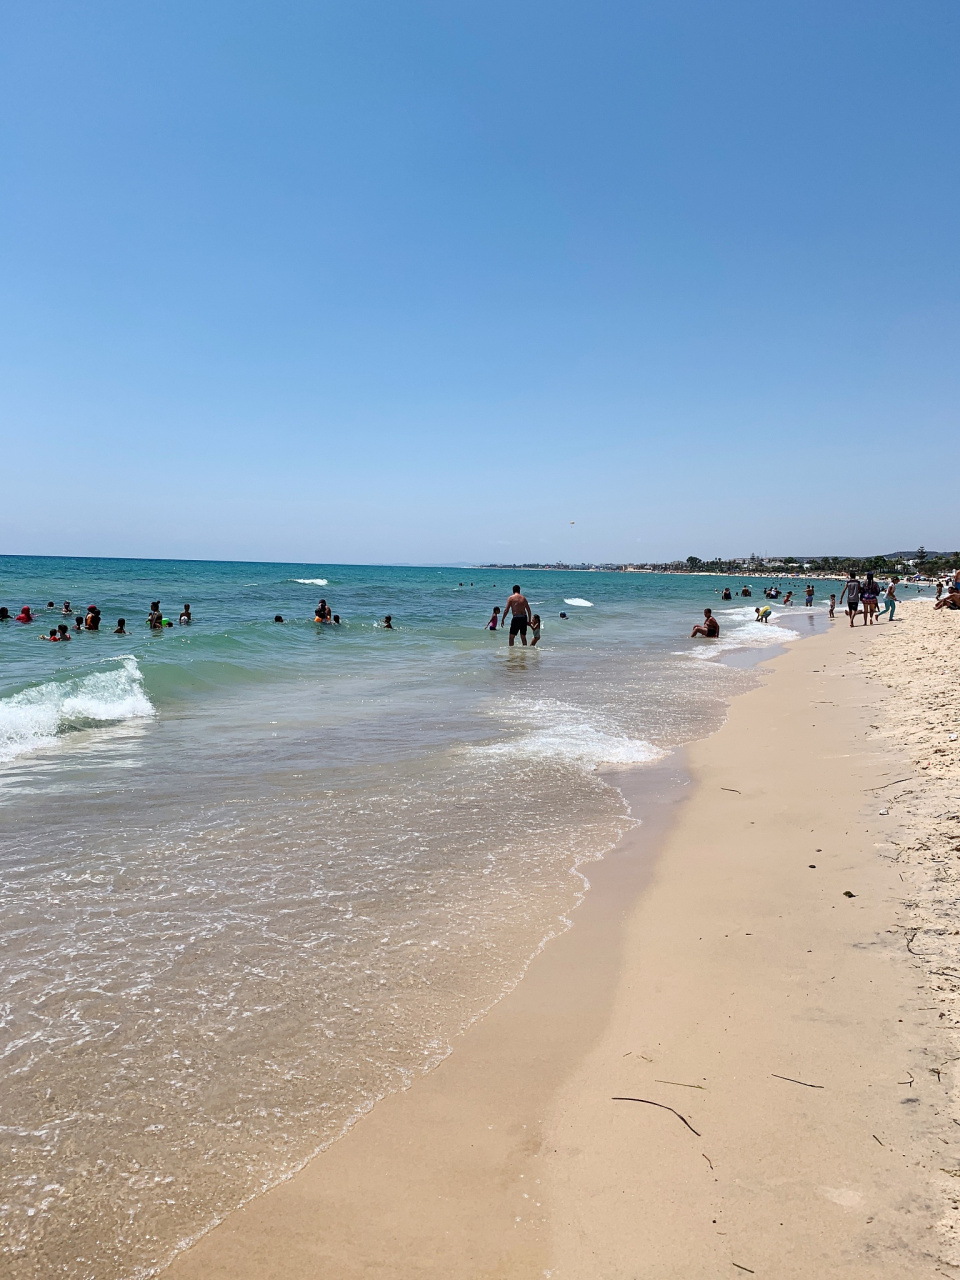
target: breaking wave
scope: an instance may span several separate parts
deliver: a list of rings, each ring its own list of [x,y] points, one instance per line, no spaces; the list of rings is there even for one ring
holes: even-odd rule
[[[52,745],[64,733],[155,715],[155,709],[144,691],[142,674],[134,657],[123,657],[116,668],[65,681],[44,683],[0,700],[0,762],[7,762],[25,753]]]

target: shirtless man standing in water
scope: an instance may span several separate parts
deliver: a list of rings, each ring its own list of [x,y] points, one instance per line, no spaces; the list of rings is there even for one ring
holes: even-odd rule
[[[526,633],[527,627],[532,619],[530,606],[525,596],[521,593],[519,585],[514,585],[512,595],[508,598],[502,615],[501,628],[505,625],[508,614],[512,614],[510,626],[509,641],[510,647],[514,645],[515,636],[519,633],[522,645],[527,646]]]

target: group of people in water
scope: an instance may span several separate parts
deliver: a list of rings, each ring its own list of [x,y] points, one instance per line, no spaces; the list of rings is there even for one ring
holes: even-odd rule
[[[838,599],[853,628],[857,616],[862,614],[864,626],[871,625],[884,615],[893,622],[899,598],[896,593],[901,579],[895,575],[885,582],[878,581],[872,571],[867,571],[862,581],[852,569]],[[519,585],[515,584],[503,609],[496,605],[484,629],[493,632],[506,628],[509,619],[509,645],[513,647],[518,636],[523,647],[528,645],[527,634],[531,633],[530,645],[535,648],[541,637],[541,617],[533,612]],[[75,612],[69,601],[63,601],[62,616],[75,618],[72,628],[65,622],[49,629],[49,633],[37,638],[50,643],[70,642],[72,633],[101,630],[101,611],[95,604]],[[937,582],[935,609],[960,610],[960,569],[950,582]],[[690,637],[719,638],[720,623],[709,607],[704,609],[704,620],[693,627]],[[146,622],[151,631],[161,632],[175,624],[164,615],[159,601],[152,601]],[[29,605],[24,605],[14,618],[7,607],[0,605],[0,622],[31,624],[40,620]],[[341,618],[324,599],[319,599],[313,622],[325,626],[341,626]],[[755,607],[756,621],[768,624],[773,615],[769,603]],[[179,626],[191,625],[193,619],[190,603],[185,603],[178,617]],[[814,584],[806,584],[804,606],[813,607],[815,595]],[[763,591],[766,600],[778,600],[781,593],[777,585]],[[113,635],[127,636],[126,619],[119,617]],[[829,595],[829,617],[834,619],[838,601],[836,592]],[[394,630],[392,615],[387,614],[378,625],[384,629]],[[734,594],[728,585],[717,592],[724,601],[732,600]],[[753,592],[747,583],[735,594],[749,598]],[[793,591],[786,591],[782,605],[793,604]],[[45,612],[58,608],[53,601],[48,601]],[[274,615],[274,623],[284,623],[283,615]],[[562,610],[559,617],[567,618]]]
[[[84,610],[74,611],[70,601],[64,601],[60,611],[62,616],[74,618],[73,626],[63,622],[49,629],[48,634],[39,636],[40,640],[48,642],[70,642],[72,633],[101,631],[101,610],[93,603]],[[0,606],[0,622],[12,621],[26,625],[40,621],[29,605],[23,605],[19,614],[12,619],[8,607]],[[153,601],[146,621],[151,630],[158,631],[173,626],[173,622],[162,614],[159,601]],[[189,625],[193,622],[190,603],[185,603],[179,617],[179,625]],[[112,634],[124,636],[128,635],[125,618],[119,617]],[[57,608],[55,602],[48,601],[44,613]]]
[[[879,581],[872,571],[866,571],[862,579],[852,569],[840,594],[839,603],[849,618],[849,624],[852,628],[858,615],[862,615],[864,626],[873,624],[885,615],[890,622],[895,620],[896,606],[900,601],[896,591],[902,580],[894,574],[886,581]],[[951,582],[937,581],[935,609],[960,609],[960,570],[956,570]],[[694,626],[690,637],[718,638],[720,633],[719,623],[710,608],[705,608],[703,622]],[[769,623],[773,611],[768,604],[755,607],[756,622]],[[804,606],[812,608],[815,598],[814,584],[806,584]],[[829,618],[834,619],[838,601],[836,592],[829,595]],[[779,599],[780,587],[764,588],[764,596],[769,600]],[[732,600],[734,594],[729,586],[717,591],[723,601]],[[750,597],[753,591],[745,583],[737,594],[743,597]],[[790,606],[793,602],[793,591],[787,591],[781,603]]]

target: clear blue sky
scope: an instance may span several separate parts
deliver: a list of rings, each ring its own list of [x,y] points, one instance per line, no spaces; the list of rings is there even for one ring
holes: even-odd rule
[[[959,388],[960,10],[954,0],[585,1],[407,0],[19,0],[0,17],[0,274],[1,551],[375,562],[431,562],[873,551],[959,545],[955,461]]]

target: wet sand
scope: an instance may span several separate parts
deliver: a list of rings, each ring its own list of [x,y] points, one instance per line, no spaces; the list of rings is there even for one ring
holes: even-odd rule
[[[875,791],[908,772],[901,748],[876,736],[877,691],[864,672],[889,623],[852,632],[841,621],[765,665],[761,686],[735,699],[724,728],[674,761],[617,778],[642,822],[603,863],[586,869],[593,886],[570,931],[546,946],[515,990],[457,1041],[451,1057],[405,1092],[386,1100],[292,1179],[231,1215],[164,1271],[166,1280],[416,1277],[693,1280],[750,1274],[772,1277],[915,1277],[954,1273],[942,1265],[951,1176],[940,1171],[958,1165],[945,1067],[953,1041],[906,941],[901,914],[905,888]]]

